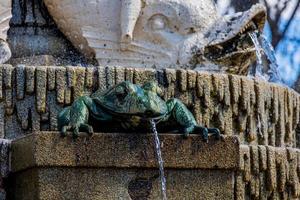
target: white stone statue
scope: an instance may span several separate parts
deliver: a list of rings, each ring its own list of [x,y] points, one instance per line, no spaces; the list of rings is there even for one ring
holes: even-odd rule
[[[193,68],[197,67],[201,69],[231,72],[239,74],[245,73],[244,67],[248,66],[254,56],[253,42],[249,42],[248,32],[256,30],[262,30],[265,22],[265,8],[261,5],[255,5],[249,11],[229,16],[219,16],[212,0],[43,0],[58,26],[75,47],[88,57],[95,57],[101,65],[106,65],[132,67],[150,67],[154,65],[158,68],[169,67],[186,67]]]
[[[11,11],[12,6],[11,4],[11,0],[0,0],[0,64],[5,63],[11,56],[11,52],[9,47],[6,41],[7,36],[7,32],[9,28],[9,22],[12,16]]]

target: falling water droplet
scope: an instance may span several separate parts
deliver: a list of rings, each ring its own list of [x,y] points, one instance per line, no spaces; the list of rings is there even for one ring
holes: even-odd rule
[[[156,127],[156,123],[155,123],[154,119],[151,119],[150,121],[153,133],[154,133],[155,145],[157,157],[159,165],[160,176],[161,186],[162,200],[167,200],[166,182],[166,180],[164,172],[164,166],[161,151],[161,146]]]
[[[269,68],[268,73],[270,77],[270,79],[269,81],[278,83],[282,83],[282,80],[279,73],[279,68],[278,63],[276,58],[274,49],[270,42],[268,41],[264,35],[261,35],[259,39],[263,50],[265,55],[268,60],[270,64],[269,63]]]

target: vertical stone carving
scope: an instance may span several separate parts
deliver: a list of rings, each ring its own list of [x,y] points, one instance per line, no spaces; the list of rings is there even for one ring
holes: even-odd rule
[[[121,18],[121,48],[124,50],[128,50],[129,45],[132,41],[133,37],[134,26],[135,27],[137,21],[140,14],[142,4],[142,0],[124,0],[122,1]]]
[[[60,67],[56,69],[56,84],[57,98],[57,102],[61,104],[64,104],[65,100],[65,91],[67,86],[66,81],[66,68],[62,67]]]
[[[23,65],[19,65],[16,69],[16,82],[17,98],[18,100],[22,100],[24,98],[25,94],[25,79],[26,81],[25,74],[25,66]]]
[[[256,146],[240,145],[240,167],[237,173],[235,181],[236,188],[235,191],[236,199],[257,199],[261,200],[274,199],[299,199],[300,195],[299,166],[300,151],[295,148],[275,147],[267,146]],[[251,156],[251,172],[249,169],[249,160],[248,156]],[[248,153],[250,148],[250,154]]]
[[[47,97],[46,99],[47,87],[47,69],[43,67],[38,67],[36,70],[36,91],[37,89],[36,96],[36,103],[37,111],[40,113],[45,113],[46,111],[46,103]]]
[[[44,26],[45,27],[53,26],[54,24],[52,20],[49,16],[45,7],[42,0],[12,0],[13,17],[11,21],[12,26],[19,26],[34,27],[36,28]]]

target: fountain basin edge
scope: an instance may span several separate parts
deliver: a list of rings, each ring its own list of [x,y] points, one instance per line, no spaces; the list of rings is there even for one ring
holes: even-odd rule
[[[15,140],[12,144],[12,172],[16,172],[34,167],[98,167],[103,168],[107,167],[124,168],[133,168],[137,167],[150,168],[157,168],[157,163],[152,134],[142,134],[134,133],[130,134],[114,133],[95,133],[94,136],[90,137],[83,133],[75,140],[70,136],[62,138],[58,132],[37,132]],[[239,164],[239,141],[237,136],[229,136],[222,140],[217,141],[213,138],[209,139],[208,143],[203,142],[201,136],[197,135],[192,135],[185,140],[180,134],[160,134],[162,150],[165,168],[196,169],[228,169],[233,170],[238,168]]]
[[[91,138],[82,133],[76,141],[70,135],[62,139],[58,132],[36,132],[15,140],[12,144],[12,173],[10,178],[12,185],[10,195],[14,199],[121,199],[160,199],[159,173],[155,153],[152,134],[97,133]],[[210,138],[208,143],[203,142],[200,135],[192,135],[187,139],[183,139],[181,135],[167,134],[160,134],[162,145],[162,154],[165,164],[167,183],[167,196],[172,199],[195,198],[205,197],[207,199],[215,199],[216,195],[222,199],[233,199],[234,193],[234,175],[239,166],[239,139],[235,136],[230,136],[221,141]]]

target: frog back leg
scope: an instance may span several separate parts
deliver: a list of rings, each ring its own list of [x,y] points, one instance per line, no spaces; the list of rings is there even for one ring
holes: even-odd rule
[[[60,112],[58,115],[57,120],[58,118],[57,124],[58,122],[58,130],[62,130],[62,128],[70,123],[70,113],[71,107],[69,106],[70,107],[66,107],[61,111]]]

